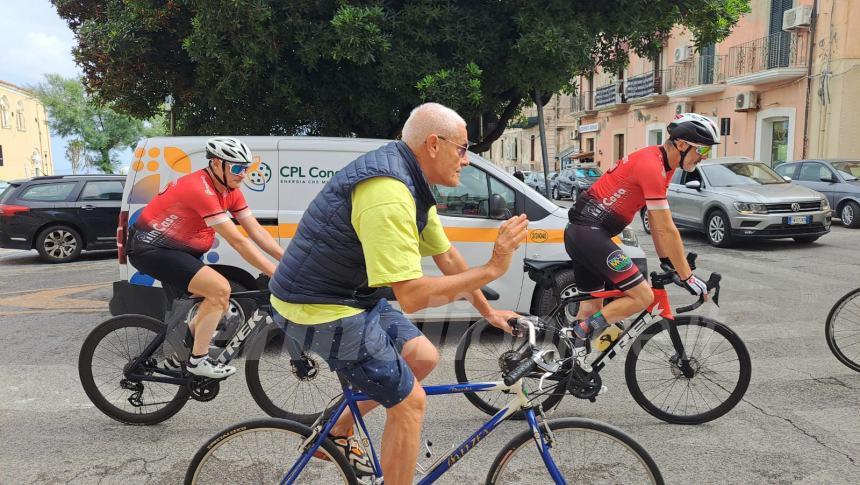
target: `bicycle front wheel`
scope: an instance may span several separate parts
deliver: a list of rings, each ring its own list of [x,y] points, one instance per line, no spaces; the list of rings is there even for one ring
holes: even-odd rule
[[[271,325],[258,334],[259,340],[253,343],[252,349],[246,353],[245,374],[250,394],[263,411],[272,417],[288,419],[310,426],[323,411],[331,411],[336,405],[332,399],[341,396],[343,389],[336,373],[331,371],[322,357],[310,351],[297,351],[300,355],[300,359],[293,361],[286,345],[286,335],[275,325]]]
[[[185,485],[234,484],[278,484],[303,453],[305,442],[311,434],[310,428],[292,421],[276,419],[257,419],[238,424],[225,429],[201,446],[193,458],[186,473],[184,481]],[[344,456],[330,440],[326,440],[318,451],[319,458],[311,458],[293,483],[302,484],[358,484],[355,474]]]
[[[825,327],[825,334],[828,345],[832,352],[840,362],[855,371],[860,372],[860,287],[845,295],[833,306],[828,315]]]
[[[165,324],[153,318],[141,315],[122,315],[103,322],[91,332],[84,342],[80,352],[78,365],[81,382],[86,394],[94,405],[107,416],[126,424],[149,425],[161,422],[175,415],[186,404],[189,392],[186,386],[148,381],[131,381],[125,378],[125,370],[164,329]],[[159,346],[154,353],[146,358],[141,373],[153,375],[152,369],[164,362],[163,346]]]
[[[657,465],[645,449],[631,437],[620,430],[607,424],[587,419],[575,418],[552,419],[541,425],[544,438],[549,440],[548,452],[566,483],[609,484],[647,484],[662,485],[664,481]],[[530,429],[516,435],[499,453],[491,467],[486,480],[486,484],[518,484],[553,483],[553,479],[545,466]],[[546,426],[552,432],[547,434]]]
[[[685,353],[689,361],[686,369],[670,337],[669,322],[663,321],[651,326],[634,342],[626,360],[625,377],[628,388],[636,402],[650,414],[666,422],[677,424],[699,424],[713,420],[727,413],[742,399],[748,387],[751,375],[751,364],[748,351],[739,336],[722,323],[700,316],[678,316],[674,321]]]

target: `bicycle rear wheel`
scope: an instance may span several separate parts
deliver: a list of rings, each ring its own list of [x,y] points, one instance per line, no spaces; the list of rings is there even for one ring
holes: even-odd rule
[[[310,426],[323,411],[330,410],[337,406],[331,400],[344,392],[336,373],[331,371],[323,358],[313,352],[301,351],[301,359],[293,362],[285,344],[285,334],[275,325],[271,325],[258,333],[258,339],[252,345],[250,351],[246,351],[245,375],[250,394],[263,411],[272,417],[288,419]]]
[[[631,437],[615,427],[593,420],[577,418],[565,418],[546,421],[541,426],[545,440],[551,435],[545,431],[547,425],[551,431],[552,441],[548,451],[566,483],[609,484],[647,484],[662,485],[664,481],[658,467],[646,450]],[[535,438],[530,429],[522,432],[505,445],[493,462],[486,480],[486,484],[523,485],[553,483],[553,479],[545,467],[535,442]]]
[[[459,342],[455,355],[455,374],[459,383],[499,381],[504,377],[502,368],[505,355],[516,355],[516,349],[526,341],[520,339],[516,339],[489,324],[484,318],[469,327]],[[538,391],[541,373],[536,372],[524,377],[524,386],[533,398],[535,405],[540,404],[546,412],[558,405],[566,392],[566,381],[562,381],[553,391],[541,396],[534,396]],[[464,393],[467,399],[480,410],[490,415],[495,415],[510,399],[512,395],[499,391],[475,392]],[[558,350],[561,357],[566,357],[570,354],[563,345],[559,346],[554,343],[556,330],[554,328],[541,333],[544,342],[538,342],[539,346],[552,346]],[[543,385],[546,389],[560,381],[547,379]],[[523,419],[524,415],[522,411],[518,411],[512,415],[510,419]]]
[[[825,335],[829,348],[839,361],[854,371],[860,372],[860,287],[846,294],[833,306],[828,315],[825,327]]]
[[[80,352],[78,365],[81,382],[87,396],[98,409],[111,418],[126,424],[149,425],[164,421],[179,412],[188,400],[188,390],[186,386],[148,381],[131,382],[125,378],[124,371],[165,328],[164,322],[142,315],[123,315],[108,320],[96,327],[85,340]],[[165,361],[163,346],[159,346],[153,354],[147,357],[141,372],[152,375],[151,369]],[[136,394],[140,397],[136,405],[129,399]]]
[[[310,428],[292,421],[276,419],[257,419],[234,425],[220,432],[200,447],[188,467],[184,481],[185,485],[232,484],[269,484],[278,483],[300,457],[304,449],[303,445],[312,432]],[[345,457],[330,440],[326,440],[318,451],[325,459],[313,458],[307,463],[295,483],[300,484],[333,484],[340,483],[353,485],[358,483],[354,473]]]
[[[719,322],[699,316],[678,316],[674,321],[693,374],[688,377],[682,371],[677,352],[670,338],[669,323],[665,321],[650,326],[633,344],[625,362],[625,377],[628,388],[636,402],[650,414],[666,422],[678,424],[699,424],[713,420],[727,413],[742,399],[748,387],[751,375],[751,364],[748,352],[742,340],[730,328]]]

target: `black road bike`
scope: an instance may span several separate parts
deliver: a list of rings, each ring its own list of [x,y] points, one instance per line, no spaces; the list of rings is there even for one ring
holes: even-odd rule
[[[632,397],[648,413],[666,422],[681,424],[698,424],[714,420],[731,410],[745,394],[751,377],[751,364],[749,354],[741,338],[726,325],[707,317],[680,315],[696,309],[704,303],[704,294],[696,303],[676,310],[677,315],[672,314],[666,286],[672,284],[682,285],[680,279],[670,266],[663,266],[663,273],[651,272],[655,301],[614,339],[604,333],[605,349],[592,359],[590,372],[583,369],[572,360],[572,342],[564,310],[570,305],[596,298],[618,298],[622,293],[616,290],[581,294],[572,286],[562,291],[554,308],[547,315],[539,316],[543,345],[555,347],[559,354],[567,358],[560,370],[551,374],[537,372],[526,377],[530,389],[539,389],[540,397],[530,394],[547,411],[558,405],[566,393],[594,402],[602,388],[601,371],[624,349],[629,347],[625,367],[625,380]],[[493,327],[485,320],[479,320],[468,329],[459,342],[455,358],[455,372],[459,383],[494,379],[509,372],[518,360],[524,344]],[[476,407],[489,414],[495,414],[506,398],[502,392],[464,393]],[[713,301],[718,304],[721,276],[714,272],[708,282],[709,291],[714,290]],[[525,265],[533,279],[540,278],[541,263],[526,260]],[[694,270],[696,254],[689,254],[687,259]]]
[[[165,359],[176,356],[170,344],[171,331],[180,330],[179,344],[186,356],[193,342],[186,327],[202,298],[181,297],[175,289],[165,288],[171,302],[167,321],[172,313],[178,323],[170,325],[148,316],[133,314],[114,317],[97,326],[85,340],[80,352],[78,365],[81,382],[88,397],[98,409],[111,418],[127,424],[150,425],[167,420],[181,410],[190,399],[203,402],[212,401],[218,394],[222,380],[192,375],[184,368],[173,370],[163,366]],[[274,322],[267,288],[253,291],[235,291],[231,293],[229,310],[221,322],[209,352],[213,359],[226,364],[241,354],[245,359],[244,373],[251,396],[269,416],[311,424],[331,400],[341,392],[341,386],[335,374],[330,372],[322,359],[312,353],[284,347],[292,344]],[[258,281],[261,288],[266,288],[265,280]],[[185,357],[175,359],[184,363]]]
[[[825,335],[829,348],[839,361],[854,371],[860,372],[860,287],[849,292],[837,301],[829,312],[825,326]]]

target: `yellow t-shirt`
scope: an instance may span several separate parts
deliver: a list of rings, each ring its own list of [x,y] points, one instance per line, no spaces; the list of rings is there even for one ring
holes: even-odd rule
[[[434,206],[428,210],[428,221],[423,232],[419,234],[415,219],[416,209],[415,201],[405,184],[396,179],[388,177],[376,177],[361,182],[353,189],[351,222],[362,245],[367,269],[368,283],[370,287],[388,286],[392,283],[420,278],[423,274],[421,264],[422,257],[439,255],[448,251],[451,246]],[[289,321],[300,324],[316,324],[325,323],[357,314],[363,310],[348,306],[329,304],[302,304],[283,302],[272,295],[271,302],[276,311]]]

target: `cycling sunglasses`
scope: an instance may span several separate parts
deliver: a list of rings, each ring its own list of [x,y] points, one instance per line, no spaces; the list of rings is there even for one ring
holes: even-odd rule
[[[710,154],[712,146],[698,146],[694,148],[696,148],[696,152],[702,157],[706,157]]]
[[[227,164],[229,168],[229,172],[234,175],[240,175],[244,173],[248,170],[249,166],[245,164],[234,164],[228,162]]]

